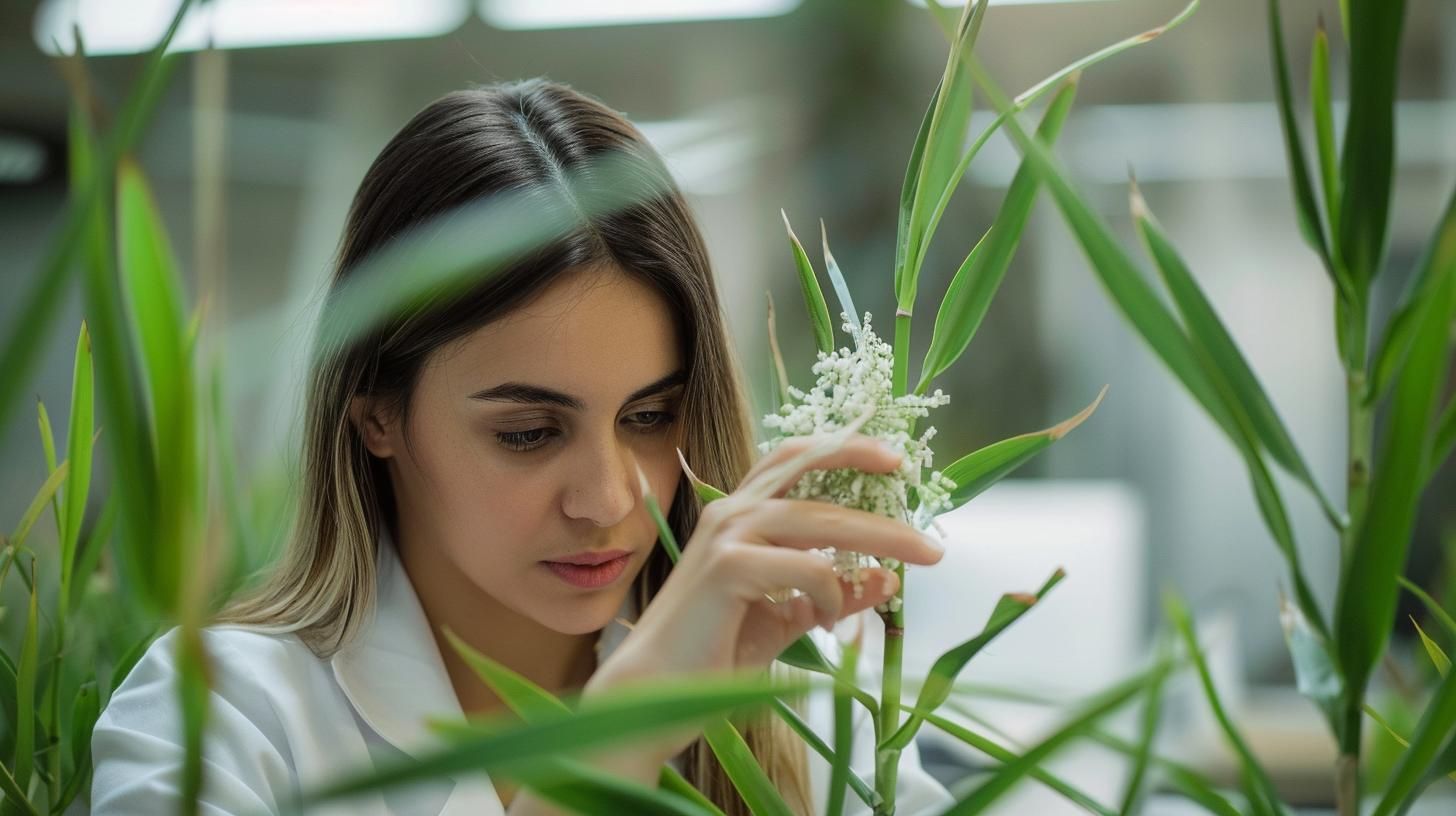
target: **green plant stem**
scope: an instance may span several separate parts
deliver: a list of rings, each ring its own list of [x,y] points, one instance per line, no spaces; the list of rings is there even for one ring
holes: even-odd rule
[[[1375,406],[1367,397],[1369,382],[1366,353],[1368,324],[1366,307],[1363,301],[1346,310],[1340,331],[1345,353],[1347,392],[1347,505],[1348,522],[1341,535],[1342,561],[1347,569],[1364,521],[1368,500],[1371,473]],[[1339,816],[1358,816],[1360,795],[1360,765],[1363,699],[1345,700],[1345,716],[1338,735],[1340,749],[1335,768],[1336,803]]]
[[[879,714],[880,726],[879,733],[885,735],[893,734],[899,727],[900,704],[904,639],[904,563],[895,568],[901,584],[895,596],[901,600],[900,610],[880,614],[885,626],[882,668],[883,680]],[[876,790],[882,801],[876,812],[877,816],[889,816],[894,813],[898,765],[900,749],[879,747],[876,758]]]

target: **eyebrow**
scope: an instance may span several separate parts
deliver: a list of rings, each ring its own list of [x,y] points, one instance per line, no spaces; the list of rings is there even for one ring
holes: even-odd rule
[[[546,404],[577,410],[585,409],[585,402],[578,397],[556,390],[527,383],[508,382],[470,394],[470,399],[525,404]],[[637,390],[628,396],[624,404],[658,394],[686,381],[685,369],[679,369]]]

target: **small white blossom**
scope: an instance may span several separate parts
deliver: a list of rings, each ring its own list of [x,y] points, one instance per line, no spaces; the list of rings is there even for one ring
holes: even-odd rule
[[[929,396],[893,396],[894,348],[873,334],[870,313],[865,312],[859,331],[841,314],[843,330],[854,338],[855,349],[843,348],[831,353],[820,352],[812,369],[818,380],[807,393],[790,385],[787,389],[795,401],[764,417],[762,424],[780,434],[758,446],[766,454],[789,437],[839,430],[873,407],[873,414],[859,432],[878,439],[905,455],[899,470],[886,474],[867,473],[853,468],[808,471],[786,495],[790,498],[825,501],[907,521],[921,531],[934,523],[934,516],[950,508],[955,483],[936,469],[924,480],[921,471],[932,467],[933,453],[928,445],[937,429],[927,426],[918,439],[910,437],[911,422],[951,399],[938,388]],[[856,597],[862,596],[860,570],[876,563],[893,570],[900,565],[893,558],[878,559],[860,552],[828,550],[826,554],[834,560],[836,573],[854,584]],[[881,612],[899,611],[901,600],[897,597],[878,607]],[[919,502],[913,514],[907,509],[910,490],[914,490]]]

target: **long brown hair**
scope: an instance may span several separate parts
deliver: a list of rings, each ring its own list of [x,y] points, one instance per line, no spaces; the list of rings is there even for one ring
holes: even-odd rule
[[[473,201],[508,192],[571,211],[572,227],[511,261],[466,291],[396,314],[348,342],[316,347],[306,393],[299,513],[282,560],[259,588],[224,612],[222,620],[297,633],[321,658],[331,655],[352,638],[375,599],[377,550],[382,524],[395,529],[392,492],[385,463],[369,454],[347,414],[352,397],[367,395],[407,415],[411,390],[430,353],[511,311],[575,268],[606,262],[644,280],[664,296],[674,311],[688,377],[679,413],[683,453],[701,478],[732,491],[752,463],[754,451],[748,395],[728,336],[705,245],[687,204],[657,152],[624,116],[589,96],[558,82],[533,79],[449,93],[420,110],[386,145],[367,172],[352,203],[324,310],[325,317],[351,275],[371,254],[413,227]],[[804,744],[776,718],[759,717],[744,728],[749,746],[794,809],[807,814],[812,802]],[[682,756],[686,777],[730,816],[750,813],[701,738]],[[593,176],[589,163],[609,154],[655,194],[602,213],[582,202],[595,196],[610,200],[609,179]],[[667,518],[679,542],[687,543],[699,517],[699,500],[683,476]],[[672,566],[662,548],[656,548],[633,585],[639,609],[645,608],[664,583]]]

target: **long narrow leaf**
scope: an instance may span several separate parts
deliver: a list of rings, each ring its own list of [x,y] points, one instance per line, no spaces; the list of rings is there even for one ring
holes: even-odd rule
[[[75,556],[89,491],[92,464],[93,418],[94,410],[92,360],[89,334],[83,321],[77,342],[73,370],[72,391],[66,456],[71,465],[63,506],[65,519],[60,541],[61,565],[61,585],[65,591],[69,589]]]
[[[1058,568],[1034,594],[1020,593],[1008,593],[999,599],[982,631],[974,637],[948,650],[935,661],[918,695],[916,708],[922,710],[934,710],[948,698],[958,675],[973,657],[1043,598],[1066,574]],[[882,741],[881,748],[903,749],[908,746],[924,720],[917,715],[911,715],[894,734]]]
[[[1446,274],[1422,304],[1407,359],[1396,384],[1387,439],[1372,476],[1369,502],[1343,572],[1336,604],[1335,630],[1339,661],[1353,702],[1362,699],[1371,671],[1384,650],[1394,618],[1398,586],[1431,453],[1439,391],[1444,374],[1450,325],[1456,317],[1456,274]],[[1358,704],[1347,707],[1347,721],[1356,729],[1361,719]]]
[[[704,736],[712,751],[732,783],[754,816],[794,816],[791,810],[737,729],[726,718],[709,722],[704,729]]]
[[[1050,428],[1010,438],[985,447],[964,456],[945,468],[943,474],[957,485],[951,496],[952,507],[959,507],[1007,476],[1047,447],[1073,430],[1091,416],[1107,393],[1106,385],[1095,400],[1076,415]]]
[[[1013,115],[1005,124],[1017,148],[1032,162],[1059,206],[1107,292],[1136,330],[1245,456],[1261,511],[1289,565],[1298,600],[1312,622],[1323,634],[1325,622],[1303,572],[1278,490],[1254,447],[1248,420],[1231,397],[1226,379],[1216,377],[1207,354],[1193,344],[1142,276],[1108,228],[1068,180],[1052,153],[1025,133]],[[1011,104],[973,55],[969,60],[974,74],[998,111],[1010,111]]]
[[[1206,351],[1234,391],[1234,396],[1247,412],[1259,441],[1276,461],[1306,486],[1319,501],[1327,516],[1337,528],[1343,528],[1347,521],[1318,483],[1264,389],[1237,345],[1147,205],[1135,182],[1131,186],[1131,210],[1140,235],[1182,317],[1192,341]]]
[[[1168,663],[1162,663],[1105,691],[1078,709],[1068,721],[1052,734],[1020,756],[1005,764],[992,774],[991,778],[945,812],[944,816],[957,816],[982,812],[1014,786],[1023,777],[1028,775],[1048,757],[1063,746],[1084,734],[1098,722],[1159,682],[1172,669]]]
[[[36,720],[36,693],[39,668],[39,623],[38,588],[35,581],[34,563],[32,559],[28,610],[21,649],[17,667],[17,716],[15,726],[15,752],[11,765],[14,770],[14,778],[19,790],[28,790],[34,766],[37,734],[35,726]]]
[[[508,707],[525,721],[529,721],[543,713],[563,713],[571,710],[559,698],[517,673],[473,648],[446,626],[444,630],[447,640],[472,670]],[[715,805],[670,766],[664,766],[659,782],[662,787],[691,800],[709,813],[719,812]]]
[[[825,224],[821,218],[821,229],[822,249],[827,272],[843,313],[848,323],[858,332],[861,328],[861,318],[854,304],[850,289],[830,249]]]
[[[45,481],[24,512],[18,525],[10,536],[9,547],[14,551],[23,546],[34,524],[44,510],[47,504],[51,502],[62,482],[68,477],[70,461],[62,461]]]
[[[1284,43],[1278,0],[1267,0],[1271,60],[1275,72],[1278,107],[1300,230],[1309,244],[1320,255],[1331,275],[1335,276],[1335,268],[1329,253],[1295,113]]]
[[[774,697],[805,692],[804,683],[771,682],[756,678],[697,680],[693,685],[646,683],[583,700],[577,709],[567,714],[545,713],[538,720],[527,723],[515,722],[515,715],[494,716],[462,726],[457,723],[431,723],[438,730],[451,736],[451,744],[414,760],[392,762],[373,771],[338,781],[305,793],[301,804],[310,806],[368,791],[375,791],[449,774],[474,771],[520,773],[544,760],[560,756],[563,746],[586,752],[737,711],[762,706]]]
[[[1003,764],[1019,760],[1017,754],[996,742],[932,711],[908,705],[902,705],[902,709],[913,715],[920,716],[928,723],[947,734],[984,753]],[[1028,772],[1029,776],[1091,813],[1101,816],[1112,816],[1115,812],[1099,803],[1089,795],[1068,782],[1040,767],[1033,767]]]
[[[1441,624],[1450,637],[1456,638],[1456,621],[1447,610],[1427,592],[1404,576],[1401,576],[1397,579],[1401,586],[1417,597],[1432,617]]]
[[[1376,354],[1371,383],[1367,391],[1366,403],[1372,405],[1382,399],[1393,384],[1408,355],[1421,305],[1431,296],[1443,275],[1450,275],[1456,268],[1456,189],[1453,190],[1442,216],[1438,221],[1408,283],[1402,293],[1397,307],[1386,324]]]
[[[1349,0],[1350,95],[1341,168],[1340,253],[1358,289],[1364,290],[1377,273],[1384,253],[1393,176],[1397,61],[1406,0]]]
[[[1456,672],[1447,672],[1436,688],[1410,740],[1410,745],[1401,757],[1392,773],[1385,792],[1373,812],[1373,816],[1388,816],[1395,813],[1404,813],[1413,801],[1433,779],[1432,770],[1442,774],[1450,771],[1440,767],[1436,760],[1456,727]]]
[[[1153,753],[1162,710],[1162,698],[1166,675],[1160,677],[1148,690],[1143,703],[1142,715],[1140,719],[1140,736],[1133,758],[1133,767],[1126,782],[1119,812],[1123,816],[1129,816],[1138,812],[1143,798],[1147,773]],[[1160,641],[1159,662],[1168,662],[1172,658],[1166,637]]]
[[[1015,253],[1036,198],[1038,180],[1033,171],[1024,166],[1018,169],[992,226],[957,271],[937,312],[933,336],[922,365],[920,381],[915,390],[919,394],[924,394],[933,379],[949,368],[967,348],[982,321]],[[1074,78],[1063,85],[1049,105],[1037,130],[1037,137],[1049,145],[1055,143],[1075,97],[1076,83]]]
[[[780,700],[775,700],[772,705],[774,712],[813,750],[833,766],[837,756],[835,749],[828,745],[792,707]],[[848,775],[847,782],[853,792],[868,806],[873,810],[882,800],[857,773],[852,772]],[[850,690],[851,699],[856,699],[854,690]]]
[[[1430,638],[1415,619],[1411,617],[1411,622],[1416,630],[1424,648],[1437,670],[1439,676],[1443,676],[1450,670],[1451,660],[1436,642]]]
[[[1339,203],[1338,153],[1334,128],[1329,77],[1329,45],[1322,14],[1317,27],[1311,51],[1310,94],[1315,130],[1318,161],[1325,202],[1325,222],[1329,227],[1331,238],[1328,244],[1335,274],[1349,284],[1338,255],[1339,243],[1334,237],[1334,231],[1340,222]]]
[[[1180,599],[1170,593],[1165,596],[1165,610],[1174,627],[1182,638],[1194,665],[1206,699],[1226,739],[1234,751],[1244,774],[1253,782],[1252,798],[1260,802],[1262,810],[1278,814],[1282,809],[1276,788],[1239,732],[1225,708],[1214,684],[1201,647],[1197,640],[1190,615]]]
[[[74,185],[64,224],[48,251],[35,285],[17,310],[14,327],[0,347],[0,427],[4,427],[14,403],[24,391],[23,385],[32,374],[42,348],[46,328],[53,319],[76,268],[76,258],[86,245],[82,237],[101,210],[109,189],[110,170],[118,157],[136,143],[161,93],[176,57],[165,52],[194,0],[182,0],[163,36],[150,52],[133,87],[119,111],[112,131],[96,150],[91,172],[81,185]]]
[[[801,243],[791,227],[787,215],[781,210],[794,259],[801,291],[814,333],[817,347],[820,352],[829,353],[834,352],[833,323],[812,265]]]

